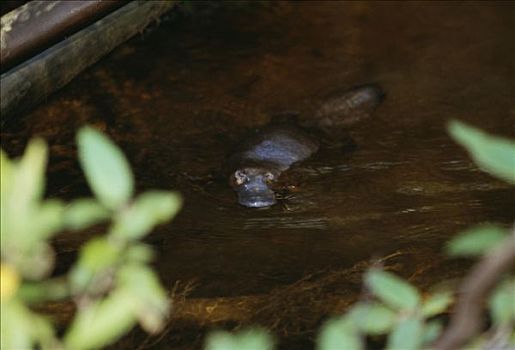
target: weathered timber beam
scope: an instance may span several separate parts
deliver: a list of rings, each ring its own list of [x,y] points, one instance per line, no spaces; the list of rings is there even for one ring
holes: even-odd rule
[[[97,61],[116,47],[144,29],[150,23],[158,18],[173,7],[177,1],[133,1],[119,9],[19,65],[4,73],[0,77],[0,111],[1,123],[3,124],[15,114],[23,113],[69,82],[80,72]]]
[[[2,16],[1,23],[1,48],[0,53],[1,71],[3,72],[35,54],[45,49],[99,19],[115,9],[123,5],[124,1],[116,0],[102,1],[96,0],[68,1],[53,0],[49,1],[31,1]]]

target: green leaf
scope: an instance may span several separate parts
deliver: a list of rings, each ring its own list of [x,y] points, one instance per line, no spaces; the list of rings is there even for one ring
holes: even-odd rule
[[[459,121],[453,120],[448,124],[448,130],[454,140],[467,149],[476,163],[484,170],[491,174],[512,184],[515,184],[515,142],[505,138],[490,135],[480,130]]]
[[[93,301],[87,307],[79,309],[69,329],[64,338],[65,348],[77,350],[88,349],[95,349],[103,347],[112,343],[132,328],[136,322],[136,318],[133,312],[132,305],[133,300],[132,296],[121,290],[114,290],[108,297],[101,301]]]
[[[365,282],[368,287],[373,293],[373,294],[390,307],[394,309],[405,310],[413,310],[420,304],[420,295],[417,289],[408,282],[398,277],[391,273],[376,269],[371,269],[365,276]]]
[[[39,280],[49,276],[53,269],[55,260],[55,254],[53,248],[48,243],[40,242],[33,245],[27,250],[20,254],[15,254],[16,264],[18,271],[25,279],[32,280]]]
[[[34,280],[40,279],[48,275],[53,267],[54,259],[54,252],[45,241],[60,230],[62,221],[62,205],[60,201],[52,200],[41,202],[44,191],[44,173],[47,160],[47,147],[44,141],[37,139],[30,141],[22,158],[16,162],[11,162],[2,151],[1,156],[2,175],[1,210],[1,241],[2,259],[12,264],[24,278]]]
[[[77,138],[79,159],[89,184],[96,197],[107,207],[113,209],[118,209],[127,203],[131,198],[133,191],[133,176],[128,162],[119,148],[108,138],[98,131],[90,127],[84,127],[79,132]]]
[[[2,302],[1,313],[1,318],[2,322],[1,326],[0,349],[33,349],[35,344],[41,344],[44,349],[59,348],[58,344],[53,332],[53,328],[49,320],[29,310],[20,300],[12,299],[7,302]]]
[[[274,345],[273,339],[266,331],[259,328],[254,328],[249,330],[241,331],[235,334],[219,331],[209,334],[206,340],[205,350],[272,350]]]
[[[70,273],[70,281],[72,289],[76,292],[84,290],[93,280],[98,275],[108,273],[110,269],[120,258],[121,248],[111,242],[105,237],[95,238],[86,243],[81,249],[78,261]]]
[[[13,196],[9,193],[11,188],[13,187],[14,177],[13,175],[14,171],[14,164],[9,159],[6,153],[0,149],[0,226],[1,244],[2,248],[6,249],[7,242],[10,237],[9,233],[11,229],[10,225],[10,220],[12,220],[9,210],[9,206],[13,201]]]
[[[54,334],[54,329],[52,324],[49,318],[39,315],[31,311],[30,319],[30,323],[31,331],[32,335],[36,342],[36,343],[40,344],[42,349],[53,349],[60,348],[59,344]]]
[[[0,148],[0,193],[3,193],[11,187],[13,170],[14,165],[12,163],[9,159],[6,153]]]
[[[62,229],[63,225],[64,204],[61,201],[54,199],[43,201],[34,214],[32,225],[33,239],[41,241],[46,240],[56,234]]]
[[[356,326],[358,328],[364,333],[374,335],[387,333],[392,328],[395,323],[396,315],[393,311],[378,303],[372,302],[374,303],[360,303],[354,306],[350,311],[349,316]]]
[[[2,302],[0,310],[1,314],[1,334],[0,338],[1,344],[0,349],[31,349],[32,347],[33,341],[30,330],[30,316],[29,312],[24,305],[15,299],[12,299],[7,302]]]
[[[94,199],[79,199],[72,202],[66,209],[64,215],[64,226],[70,230],[81,230],[104,221],[110,217],[111,213],[109,210]]]
[[[337,349],[354,350],[360,350],[365,348],[356,328],[351,320],[347,318],[339,318],[337,319],[332,319],[326,322],[318,336],[317,343],[317,350],[333,350]]]
[[[497,286],[489,300],[489,308],[494,324],[498,327],[503,325],[507,325],[515,323],[515,278],[512,277],[503,281],[502,283]]]
[[[44,172],[47,160],[47,148],[45,142],[39,139],[35,139],[30,141],[24,154],[20,161],[16,162],[10,162],[5,154],[2,155],[2,181],[1,204],[1,220],[2,250],[7,249],[24,249],[35,241],[33,229],[33,214],[43,195],[44,189]]]
[[[462,347],[463,350],[485,350],[490,348],[486,345],[490,343],[490,339],[484,334],[482,334],[477,336],[471,340]]]
[[[414,350],[421,349],[423,338],[423,323],[421,319],[414,317],[406,319],[399,322],[390,334],[388,338],[387,345],[387,350],[396,350],[405,349]]]
[[[70,297],[70,293],[68,281],[66,277],[61,277],[57,278],[50,278],[42,281],[34,282],[29,282],[25,281],[20,287],[17,296],[27,304],[35,304],[53,301],[57,301],[71,298]]]
[[[437,321],[430,321],[424,326],[422,340],[423,344],[425,345],[433,343],[440,335],[442,331],[443,327],[441,322]]]
[[[446,251],[449,255],[456,256],[475,256],[482,255],[500,243],[507,235],[506,230],[501,227],[489,224],[483,224],[485,225],[480,225],[467,230],[461,233],[449,242],[446,247]]]
[[[442,313],[447,310],[449,306],[453,301],[453,295],[449,292],[439,292],[432,295],[426,300],[423,302],[422,309],[422,314],[426,317],[431,317]]]
[[[115,219],[114,225],[110,233],[114,236],[125,239],[138,239],[147,234],[157,225],[165,222],[171,219],[178,211],[181,205],[181,199],[179,195],[173,192],[161,191],[150,191],[144,193],[138,197],[132,205],[120,213]]]
[[[84,267],[92,271],[98,271],[112,266],[119,258],[120,248],[112,243],[105,237],[93,238],[81,248],[80,257],[78,262],[80,266]]]
[[[119,288],[132,297],[131,307],[142,327],[148,332],[155,333],[161,330],[164,325],[169,312],[169,301],[165,290],[161,285],[157,276],[152,269],[144,265],[138,264],[129,264],[122,267],[118,274],[118,284]]]
[[[47,144],[42,140],[37,138],[30,141],[20,162],[16,175],[16,189],[19,191],[16,195],[20,206],[25,206],[32,205],[42,198],[44,191],[45,171],[47,160]]]
[[[127,262],[132,263],[147,263],[151,262],[154,258],[154,252],[151,247],[144,244],[132,244],[127,250],[125,254],[125,258]]]

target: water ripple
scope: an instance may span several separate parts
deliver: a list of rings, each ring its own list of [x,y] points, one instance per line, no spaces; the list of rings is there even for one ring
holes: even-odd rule
[[[243,225],[243,230],[268,229],[272,228],[281,229],[313,229],[324,230],[328,228],[328,217],[323,217],[311,218],[298,216],[292,217],[274,216],[276,217],[256,218],[251,218],[246,220]]]

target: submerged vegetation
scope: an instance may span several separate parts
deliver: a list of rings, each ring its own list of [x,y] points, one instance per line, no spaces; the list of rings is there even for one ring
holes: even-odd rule
[[[56,199],[43,199],[47,147],[43,140],[32,140],[20,160],[11,160],[1,151],[1,349],[28,348],[57,349],[84,349],[101,348],[114,342],[138,324],[149,333],[156,333],[163,329],[170,311],[170,301],[156,274],[150,266],[154,251],[141,241],[155,226],[171,219],[179,211],[181,200],[176,193],[164,191],[149,191],[134,197],[134,181],[127,161],[121,152],[107,137],[87,126],[80,130],[77,137],[80,162],[95,198],[78,199],[67,204]],[[503,349],[515,346],[515,304],[514,300],[515,278],[508,270],[515,259],[515,228],[510,232],[497,225],[481,225],[459,235],[446,246],[449,255],[460,257],[479,257],[480,261],[465,279],[459,292],[444,289],[431,293],[423,293],[407,281],[375,265],[364,276],[365,295],[343,315],[325,322],[317,338],[317,350],[364,349],[370,339],[378,339],[389,349],[458,348]],[[515,142],[493,136],[459,122],[452,122],[449,127],[452,137],[469,151],[472,157],[482,169],[510,183],[515,185]],[[97,224],[106,224],[106,234],[89,240],[80,249],[77,260],[65,275],[54,275],[55,255],[49,241],[60,232],[81,231]],[[218,331],[208,336],[204,347],[209,350],[262,350],[274,348],[274,337],[262,327],[233,333]],[[56,300],[73,300],[75,307],[74,317],[66,329],[58,332],[50,320],[32,307]],[[487,300],[489,329],[481,328],[482,300]],[[449,323],[445,321],[447,313],[452,304],[457,305]]]

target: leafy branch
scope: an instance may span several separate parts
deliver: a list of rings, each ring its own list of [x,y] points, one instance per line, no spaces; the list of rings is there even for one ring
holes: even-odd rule
[[[100,348],[113,342],[138,323],[148,332],[155,333],[163,327],[170,308],[166,292],[149,264],[153,258],[153,250],[140,241],[156,226],[171,219],[181,207],[181,198],[174,192],[153,190],[134,197],[134,180],[128,163],[122,152],[104,135],[89,127],[83,127],[77,136],[80,163],[95,197],[79,199],[67,204],[55,199],[43,199],[47,148],[43,139],[32,140],[20,160],[12,160],[1,150],[1,312],[2,322],[1,347],[6,349],[39,347],[43,349],[89,349]],[[50,277],[55,265],[55,256],[50,240],[61,231],[81,231],[93,225],[106,222],[108,222],[107,234],[91,239],[80,248],[78,260],[66,275]],[[29,306],[60,299],[73,299],[78,309],[62,339],[57,337],[52,323],[45,317],[33,311]]]

